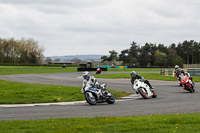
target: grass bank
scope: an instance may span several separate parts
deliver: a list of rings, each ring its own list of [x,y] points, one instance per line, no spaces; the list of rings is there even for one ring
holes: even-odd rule
[[[177,81],[177,79],[175,77],[167,76],[160,75],[160,73],[137,73],[139,74],[146,79],[151,80],[157,80],[172,81]],[[131,78],[129,73],[115,73],[113,74],[107,74],[95,75],[96,78],[103,78],[114,79],[127,78]],[[200,77],[193,77],[193,81],[196,82],[200,82]]]
[[[160,75],[160,73],[136,73],[138,74],[145,78],[145,79],[160,80],[176,81],[176,78],[173,77]],[[114,79],[127,78],[131,78],[130,74],[128,73],[116,73],[112,74],[107,74],[95,75],[96,78],[105,78]]]
[[[0,75],[13,74],[18,74],[39,73],[55,73],[72,72],[77,72],[77,67],[69,67],[63,68],[59,67],[43,66],[0,66]],[[118,68],[108,68],[108,71],[134,71],[132,70],[137,71],[160,71],[160,69],[158,68],[126,68],[122,69]]]
[[[56,73],[71,72],[77,72],[77,67],[71,67],[63,68],[59,67],[39,66],[0,66],[0,75],[13,74],[21,74],[36,73]]]
[[[199,122],[200,124],[200,113],[195,113],[191,114],[158,115],[140,116],[113,117],[107,117],[85,118],[75,118],[53,119],[39,120],[17,121],[0,121],[0,132],[3,133],[19,133],[17,132],[23,133],[28,132],[41,133],[69,133],[67,132],[74,133],[119,133],[123,132],[138,133],[191,133],[199,133],[200,129]]]
[[[108,68],[108,71],[130,71],[128,72],[135,71],[160,71],[161,68]]]
[[[81,87],[62,86],[54,85],[48,85],[34,84],[22,83],[12,82],[0,80],[0,104],[15,104],[40,103],[55,102],[59,102],[76,101],[85,100],[84,96],[81,92]],[[115,97],[116,98],[129,95],[128,93],[124,92],[115,91],[111,90],[111,91]]]

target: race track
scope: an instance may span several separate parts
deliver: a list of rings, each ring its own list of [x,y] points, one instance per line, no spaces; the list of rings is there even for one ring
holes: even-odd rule
[[[151,84],[155,87],[158,97],[154,99],[143,99],[136,95],[117,100],[114,105],[108,105],[107,103],[99,104],[91,106],[84,101],[80,102],[70,103],[62,103],[58,104],[52,103],[53,104],[19,105],[12,105],[0,105],[0,120],[28,120],[39,119],[56,118],[79,117],[85,117],[108,116],[120,116],[139,115],[162,114],[172,114],[189,113],[200,112],[200,92],[199,90],[200,84],[196,83],[195,89],[195,93],[186,92],[183,88],[178,86],[178,82],[166,81],[162,81],[150,80]],[[4,80],[29,83],[46,84],[62,85],[71,86],[82,86],[82,80],[81,73],[63,73],[41,74],[30,74],[8,75],[0,75],[0,80]],[[107,88],[110,89],[124,91],[134,93],[131,87],[130,79],[97,79],[99,83],[107,83]]]

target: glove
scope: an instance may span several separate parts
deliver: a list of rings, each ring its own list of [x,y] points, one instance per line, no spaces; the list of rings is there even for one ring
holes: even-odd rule
[[[82,87],[81,92],[84,93],[84,89]]]

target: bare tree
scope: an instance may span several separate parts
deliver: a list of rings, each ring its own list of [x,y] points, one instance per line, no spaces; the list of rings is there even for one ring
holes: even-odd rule
[[[38,45],[38,42],[33,40],[34,39],[27,39],[27,40],[23,38],[20,40],[16,40],[13,38],[9,39],[0,39],[0,62],[9,63],[40,63],[40,62],[44,56],[43,55],[44,48]]]

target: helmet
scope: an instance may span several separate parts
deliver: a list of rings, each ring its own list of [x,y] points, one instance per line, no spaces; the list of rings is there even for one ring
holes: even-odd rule
[[[87,80],[89,79],[90,73],[88,71],[84,71],[86,72],[83,72],[83,78]]]
[[[131,77],[133,77],[137,74],[135,73],[137,72],[133,71],[131,72],[130,73]]]
[[[175,69],[178,69],[180,67],[177,65],[175,65]]]

